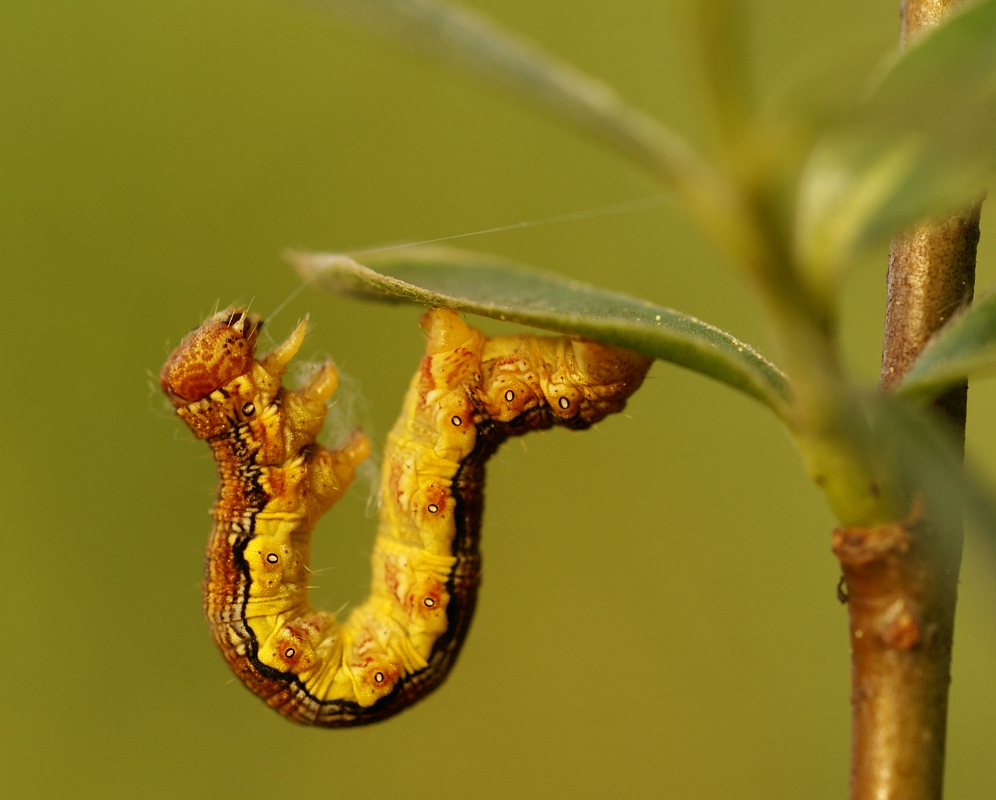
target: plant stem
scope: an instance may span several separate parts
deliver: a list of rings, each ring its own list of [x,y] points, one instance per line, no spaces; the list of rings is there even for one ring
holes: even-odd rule
[[[852,800],[939,800],[942,795],[947,708],[953,629],[962,546],[961,535],[942,534],[930,524],[929,511],[916,507],[908,520],[874,527],[837,529],[834,535],[834,551],[841,563],[847,588],[852,652]],[[899,383],[930,338],[973,295],[980,209],[979,205],[946,218],[922,222],[894,238],[889,258],[888,293],[880,386],[886,390]],[[902,43],[907,44],[922,31],[937,24],[958,0],[904,0],[902,8]],[[938,399],[935,407],[948,419],[963,447],[966,415],[967,382]]]
[[[961,307],[971,302],[974,288],[976,247],[979,237],[980,204],[942,219],[923,222],[896,236],[891,246],[888,279],[888,296],[885,325],[881,380],[881,388],[890,389],[902,379],[934,333]],[[966,383],[938,399],[937,405],[953,425],[964,433],[967,387]]]

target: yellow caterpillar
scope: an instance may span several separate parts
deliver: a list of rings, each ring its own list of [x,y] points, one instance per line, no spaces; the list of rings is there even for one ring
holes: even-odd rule
[[[338,379],[334,364],[325,362],[301,388],[291,391],[281,385],[286,366],[303,342],[307,323],[300,323],[287,341],[257,360],[254,356],[260,319],[239,309],[217,313],[183,340],[164,365],[159,380],[179,415],[213,450],[221,476],[207,556],[204,608],[215,639],[237,676],[269,705],[297,722],[334,727],[371,723],[398,712],[432,691],[447,676],[469,628],[480,578],[479,536],[485,463],[507,437],[559,425],[581,430],[621,409],[643,380],[652,360],[626,350],[568,337],[503,336],[488,338],[449,310],[435,309],[423,316],[428,349],[406,395],[402,414],[389,435],[383,459],[379,525],[373,556],[373,581],[370,596],[342,622],[308,604],[309,535],[320,516],[343,495],[370,448],[368,439],[357,431],[339,448],[331,451],[314,442]]]

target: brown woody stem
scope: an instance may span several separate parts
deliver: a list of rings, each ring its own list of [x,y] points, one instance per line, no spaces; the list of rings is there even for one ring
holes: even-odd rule
[[[838,528],[833,535],[833,549],[840,561],[846,586],[849,611],[852,658],[852,752],[851,797],[856,800],[939,800],[942,794],[945,731],[953,623],[961,542],[953,543],[950,534],[940,535],[923,519],[917,507],[906,521],[871,527]]]
[[[882,526],[842,528],[834,532],[833,548],[840,561],[847,589],[852,653],[852,800],[939,800],[942,795],[947,706],[954,618],[962,544],[960,536],[939,533],[929,522],[929,509],[915,508],[907,520]],[[944,218],[922,222],[894,238],[889,258],[887,306],[880,387],[887,389],[899,382],[933,334],[962,306],[973,299],[980,205]],[[903,0],[902,43],[935,24],[958,0]],[[936,409],[948,419],[963,444],[966,416],[967,382],[937,400]]]

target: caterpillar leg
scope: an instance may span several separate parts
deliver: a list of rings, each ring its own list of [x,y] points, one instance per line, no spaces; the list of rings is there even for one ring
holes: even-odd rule
[[[303,319],[296,327],[288,339],[258,360],[259,365],[270,374],[275,377],[281,377],[286,369],[287,364],[299,350],[304,340],[307,331],[308,319]]]
[[[323,401],[329,398],[334,392],[338,385],[338,372],[332,360],[327,360],[311,374],[306,382],[293,393],[308,401]]]
[[[307,491],[314,504],[309,515],[312,524],[345,494],[355,477],[356,467],[369,456],[371,447],[369,438],[359,430],[353,432],[345,443],[332,451],[316,444],[308,468]]]
[[[285,447],[287,452],[297,452],[311,443],[321,430],[327,409],[326,401],[338,386],[338,372],[333,362],[329,360],[318,367],[300,388],[283,393],[282,407],[284,424]]]

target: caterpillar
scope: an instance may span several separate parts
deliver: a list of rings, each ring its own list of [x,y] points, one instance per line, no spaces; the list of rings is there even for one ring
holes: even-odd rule
[[[255,351],[261,324],[258,315],[231,308],[213,316],[185,338],[163,365],[159,382],[181,419],[212,448],[220,478],[205,568],[204,610],[217,646],[244,684],[277,711],[296,722],[331,727],[361,725],[387,718],[423,697],[445,680],[470,626],[481,575],[479,544],[485,463],[506,438],[558,425],[581,430],[621,409],[640,385],[653,359],[618,348],[569,337],[486,336],[450,310],[432,309],[422,317],[428,347],[405,398],[401,416],[389,434],[382,462],[379,525],[372,557],[373,579],[369,597],[342,622],[308,604],[309,537],[318,519],[344,494],[371,445],[358,430],[332,451],[315,442],[339,375],[329,360],[294,391],[281,387],[286,367],[303,342],[307,323],[302,320],[286,341],[256,360]]]

